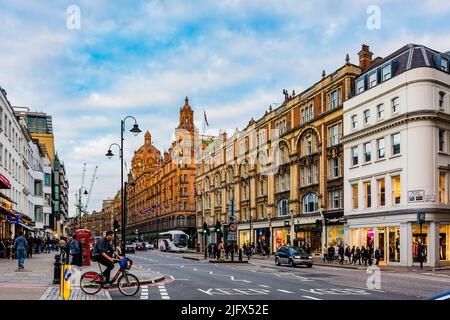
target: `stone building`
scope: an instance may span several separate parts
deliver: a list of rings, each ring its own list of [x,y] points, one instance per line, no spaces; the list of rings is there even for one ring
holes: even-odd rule
[[[370,59],[367,46],[360,53],[360,66],[351,64],[348,55],[343,66],[327,75],[323,71],[321,80],[299,94],[284,92],[285,100],[276,110],[271,108],[258,120],[251,119],[243,130],[237,130],[230,138],[225,134],[220,136],[204,150],[196,164],[197,210],[197,228],[200,238],[203,233],[203,222],[207,223],[211,234],[207,242],[216,242],[218,238],[212,227],[220,220],[223,227],[221,231],[227,242],[228,225],[230,221],[230,213],[234,212],[238,224],[237,241],[241,247],[244,243],[253,243],[257,246],[267,243],[274,251],[279,244],[293,244],[310,248],[311,252],[321,253],[325,244],[340,243],[344,242],[343,196],[343,161],[342,128],[343,102],[348,99],[357,77]]]

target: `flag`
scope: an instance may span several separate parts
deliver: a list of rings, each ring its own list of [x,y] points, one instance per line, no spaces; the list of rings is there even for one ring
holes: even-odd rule
[[[209,126],[208,120],[207,119],[206,112],[204,109],[204,120],[206,125]]]

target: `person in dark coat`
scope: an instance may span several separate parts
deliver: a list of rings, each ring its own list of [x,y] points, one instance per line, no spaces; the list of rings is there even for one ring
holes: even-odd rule
[[[30,235],[28,235],[27,240],[28,245],[27,248],[27,258],[32,258],[33,250],[34,240],[32,236]]]
[[[346,249],[345,250],[345,255],[348,259],[348,263],[349,263],[353,262],[351,261],[351,257],[352,255],[350,250],[350,246],[347,245]]]
[[[341,247],[340,245],[338,251],[340,258],[340,262],[338,263],[343,264],[344,264],[344,248],[341,244]]]
[[[361,248],[360,256],[361,254],[362,261],[365,265],[366,267],[367,265],[367,251],[363,245]]]

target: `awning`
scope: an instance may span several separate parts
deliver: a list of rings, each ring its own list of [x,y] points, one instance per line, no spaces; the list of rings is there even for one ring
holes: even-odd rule
[[[18,224],[24,228],[31,231],[34,231],[34,229],[28,226],[27,225],[20,222]]]
[[[0,173],[0,189],[11,189],[11,185],[9,181],[4,175]]]

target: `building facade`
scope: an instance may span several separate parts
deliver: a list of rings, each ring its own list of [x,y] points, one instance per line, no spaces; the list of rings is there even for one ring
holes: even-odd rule
[[[154,238],[157,233],[174,229],[181,230],[190,235],[189,246],[193,246],[196,242],[195,203],[195,155],[199,146],[197,142],[198,135],[194,123],[194,114],[186,96],[185,103],[179,113],[179,123],[174,132],[175,138],[169,149],[162,154],[152,143],[151,134],[147,131],[144,138],[144,144],[134,153],[131,170],[128,176],[127,197],[127,235],[136,235],[148,238]]]
[[[270,107],[263,117],[256,121],[252,119],[242,131],[237,130],[230,138],[223,134],[206,148],[196,165],[197,210],[197,226],[200,237],[203,233],[203,223],[207,224],[211,231],[207,243],[219,241],[217,235],[212,229],[218,220],[224,226],[221,232],[227,241],[227,227],[230,222],[230,212],[234,213],[238,227],[237,240],[238,245],[253,243],[259,248],[266,242],[274,252],[280,244],[292,244],[307,247],[311,252],[320,254],[325,244],[344,243],[343,196],[343,164],[342,125],[343,103],[348,97],[365,61],[365,51],[360,56],[360,66],[351,64],[347,55],[344,65],[327,76],[324,71],[321,80],[300,94],[288,94],[286,90],[284,103],[274,110]]]
[[[344,144],[345,160],[344,171],[345,215],[346,219],[345,236],[351,245],[379,248],[381,253],[381,263],[408,266],[419,265],[421,249],[424,265],[435,266],[450,263],[450,209],[449,202],[450,135],[450,90],[449,55],[418,45],[409,44],[382,59],[378,59],[356,80],[355,95],[344,104]],[[418,219],[418,212],[426,215],[421,229]]]

